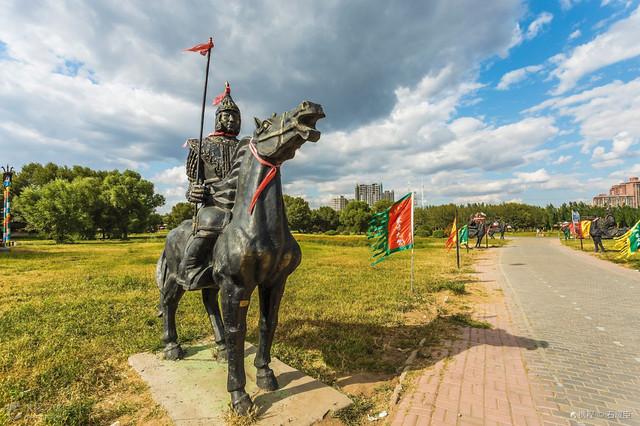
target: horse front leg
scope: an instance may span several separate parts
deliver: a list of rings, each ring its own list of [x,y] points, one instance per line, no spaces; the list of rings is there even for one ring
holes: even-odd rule
[[[218,302],[218,288],[206,288],[202,290],[202,296],[203,302],[213,329],[215,341],[217,348],[217,357],[218,361],[227,361],[227,351],[224,332],[224,326]]]
[[[245,390],[246,380],[244,365],[244,345],[246,334],[246,319],[251,291],[235,283],[230,279],[225,277],[221,285],[222,295],[222,306],[224,322],[224,332],[227,349],[228,363],[228,376],[227,389],[230,393],[232,406],[237,413],[245,416],[253,406],[253,402]]]
[[[257,368],[257,385],[262,389],[269,391],[273,391],[278,389],[279,385],[273,371],[269,366],[271,359],[270,354],[275,332],[278,322],[278,315],[280,303],[284,292],[285,281],[284,279],[267,288],[259,287],[260,307],[259,342],[258,349],[253,365]]]

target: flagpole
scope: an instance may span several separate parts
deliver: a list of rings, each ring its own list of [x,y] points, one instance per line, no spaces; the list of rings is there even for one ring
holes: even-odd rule
[[[411,256],[410,279],[410,289],[413,294],[414,289],[413,285],[414,277],[414,249],[415,245],[414,226],[414,195],[411,191],[411,223],[412,241]]]
[[[456,205],[455,211],[455,215],[454,222],[456,225],[456,252],[457,268],[460,269],[460,255],[459,236],[459,232],[457,228],[457,218],[458,214],[457,207]]]
[[[200,174],[201,164],[201,153],[203,134],[205,112],[207,93],[208,79],[209,73],[211,52],[213,45],[212,36],[209,39],[209,47],[207,51],[207,59],[205,75],[205,80],[203,94],[201,114],[200,129],[198,145],[197,156],[196,179],[196,184],[201,184],[201,178]],[[193,231],[195,234],[198,208],[198,203],[194,203],[193,225]]]

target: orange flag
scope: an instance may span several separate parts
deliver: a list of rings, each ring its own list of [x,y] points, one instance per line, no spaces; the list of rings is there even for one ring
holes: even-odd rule
[[[458,232],[457,231],[457,226],[456,222],[457,218],[454,218],[454,220],[451,229],[450,234],[446,242],[445,247],[449,250],[455,246],[456,244]]]

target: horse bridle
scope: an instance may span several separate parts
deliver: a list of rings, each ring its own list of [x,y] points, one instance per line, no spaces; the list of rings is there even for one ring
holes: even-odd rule
[[[263,134],[261,134],[269,128],[261,126],[258,130],[257,133],[258,138],[257,139],[258,142],[262,142],[277,136],[278,138],[278,143],[282,145],[282,138],[285,133],[296,127],[296,123],[292,122],[285,127],[284,123],[285,123],[287,116],[287,112],[282,113],[280,125],[280,129]],[[272,123],[268,118],[265,122]]]

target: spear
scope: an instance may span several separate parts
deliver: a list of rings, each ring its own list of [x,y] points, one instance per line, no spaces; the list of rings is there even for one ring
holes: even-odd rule
[[[201,113],[200,129],[197,152],[196,183],[197,184],[202,184],[200,175],[201,165],[201,152],[203,136],[204,120],[206,103],[208,80],[210,63],[211,51],[214,46],[212,37],[210,37],[208,42],[194,46],[185,50],[199,53],[207,56],[202,104]],[[198,213],[198,203],[194,204],[193,224],[195,233],[197,211]]]

